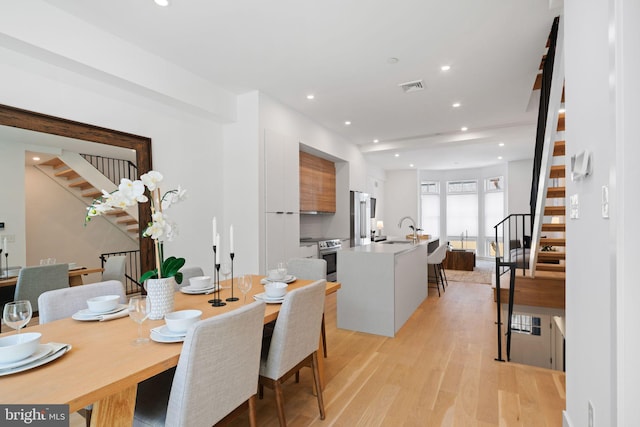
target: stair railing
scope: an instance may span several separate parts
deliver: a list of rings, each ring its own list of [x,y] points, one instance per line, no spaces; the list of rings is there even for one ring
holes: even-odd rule
[[[529,255],[531,243],[531,214],[511,214],[494,226],[495,239],[492,245],[495,249],[495,256],[502,262],[507,264],[496,271],[497,278],[509,270],[509,266],[513,265],[513,269],[521,269],[524,276],[529,266]]]
[[[140,250],[133,250],[129,251],[124,251],[104,253],[100,254],[101,265],[103,269],[108,257],[115,256],[126,256],[125,269],[125,290],[127,295],[140,292],[141,288],[139,281],[141,274]]]
[[[115,184],[119,185],[122,178],[133,180],[138,179],[138,173],[136,165],[132,162],[128,160],[118,159],[96,155],[84,154],[80,154],[83,158],[99,171],[106,177]]]

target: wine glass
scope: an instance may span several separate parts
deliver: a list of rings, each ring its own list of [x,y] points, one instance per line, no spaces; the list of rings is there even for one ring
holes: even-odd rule
[[[131,319],[138,324],[138,335],[137,339],[133,341],[133,345],[140,345],[149,342],[148,338],[142,336],[142,323],[147,319],[151,309],[150,302],[146,296],[133,296],[129,301],[128,312]]]
[[[17,330],[18,335],[20,333],[20,329],[28,324],[32,316],[32,307],[30,301],[26,300],[21,300],[7,303],[4,307],[3,314],[3,319],[5,323],[12,328]]]
[[[281,279],[281,280],[285,280],[286,279],[287,271],[287,264],[283,262],[279,262],[277,265],[277,269],[278,275]]]
[[[227,261],[223,262],[221,265],[220,271],[222,275],[223,275],[225,279],[224,278],[225,282],[231,274],[231,262]],[[229,286],[226,286],[222,287],[221,285],[221,289],[223,289],[230,288],[230,284]]]
[[[246,304],[246,298],[247,294],[251,288],[252,286],[252,276],[249,274],[247,274],[243,276],[238,278],[238,289],[242,292],[244,296],[243,300],[243,304]]]

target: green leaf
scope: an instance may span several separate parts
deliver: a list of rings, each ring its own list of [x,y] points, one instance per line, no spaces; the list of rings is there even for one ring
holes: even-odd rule
[[[144,273],[140,278],[140,283],[144,283],[147,279],[157,278],[157,269],[153,269]]]

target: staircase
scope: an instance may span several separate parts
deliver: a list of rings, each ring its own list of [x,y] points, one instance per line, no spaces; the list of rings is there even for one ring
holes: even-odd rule
[[[102,196],[102,189],[110,192],[118,187],[79,155],[64,151],[61,155],[41,163],[35,166],[85,203],[88,208],[96,198]],[[104,217],[133,240],[137,241],[139,237],[139,226],[137,218],[137,210],[129,208],[125,210],[117,210],[106,213]]]

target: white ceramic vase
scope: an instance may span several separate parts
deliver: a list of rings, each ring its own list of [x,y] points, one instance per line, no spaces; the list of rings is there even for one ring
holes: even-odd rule
[[[151,306],[151,310],[149,315],[149,319],[154,320],[158,320],[163,318],[165,314],[174,311],[174,299],[176,283],[174,277],[169,278],[153,279],[148,279],[145,283],[145,288],[147,292],[147,297]]]

